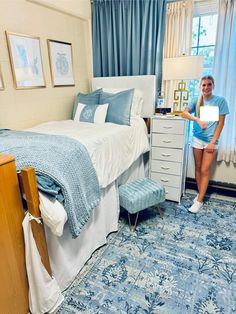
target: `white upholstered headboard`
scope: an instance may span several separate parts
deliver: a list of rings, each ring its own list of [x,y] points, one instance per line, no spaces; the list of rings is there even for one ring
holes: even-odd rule
[[[142,110],[142,117],[149,117],[153,115],[155,110],[156,83],[156,75],[141,75],[139,76],[127,76],[105,77],[100,77],[92,78],[92,91],[102,87],[105,88],[113,88],[122,89],[135,88],[141,90],[143,93],[144,102]]]

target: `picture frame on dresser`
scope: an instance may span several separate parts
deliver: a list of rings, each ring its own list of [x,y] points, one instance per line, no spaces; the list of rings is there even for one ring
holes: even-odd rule
[[[160,181],[165,186],[166,194],[166,199],[180,203],[182,195],[184,194],[187,168],[188,142],[189,125],[188,121],[178,116],[156,115],[151,118],[151,143],[150,166],[150,177],[154,180]]]
[[[6,35],[9,54],[14,84],[16,89],[26,89],[41,88],[46,87],[41,53],[40,43],[40,39],[39,37],[22,34],[7,32],[6,30]]]
[[[0,90],[4,90],[5,88],[2,74],[1,67],[0,65]]]
[[[47,41],[48,45],[48,49],[52,81],[53,88],[54,87],[76,86],[75,85],[73,70],[73,62],[72,49],[72,45],[71,43],[48,39]]]

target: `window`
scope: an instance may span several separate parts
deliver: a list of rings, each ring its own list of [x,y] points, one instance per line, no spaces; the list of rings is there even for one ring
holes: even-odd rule
[[[217,22],[218,14],[208,14],[201,16],[197,16],[193,18],[192,42],[192,55],[204,55],[204,71],[203,75],[211,75],[213,66],[214,57],[215,43],[217,26]],[[192,80],[189,85],[190,97],[199,96],[199,80]]]

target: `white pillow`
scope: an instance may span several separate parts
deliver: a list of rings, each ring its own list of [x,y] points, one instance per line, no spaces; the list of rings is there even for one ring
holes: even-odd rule
[[[143,93],[142,91],[138,89],[134,89],[133,102],[132,101],[131,112],[131,116],[141,116],[143,104]],[[116,88],[102,88],[104,92],[111,93],[117,93],[129,89],[127,88],[120,89]]]
[[[95,105],[88,105],[86,104],[78,103],[74,119],[74,121],[86,122],[93,123],[105,123],[107,112],[109,104]]]
[[[39,197],[40,203],[39,205],[41,213],[41,216],[45,224],[50,228],[51,232],[57,236],[61,236],[63,233],[64,225],[67,220],[67,214],[64,208],[61,203],[56,200],[55,202],[50,201],[46,196],[39,192]]]

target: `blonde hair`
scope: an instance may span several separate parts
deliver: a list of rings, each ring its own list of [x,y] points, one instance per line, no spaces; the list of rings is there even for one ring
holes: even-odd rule
[[[197,106],[196,113],[199,118],[200,115],[200,107],[204,105],[203,96],[204,95],[200,95],[197,102]],[[203,80],[210,80],[212,83],[214,88],[215,83],[214,78],[212,76],[208,75],[204,76],[201,79],[200,84],[201,84]]]

